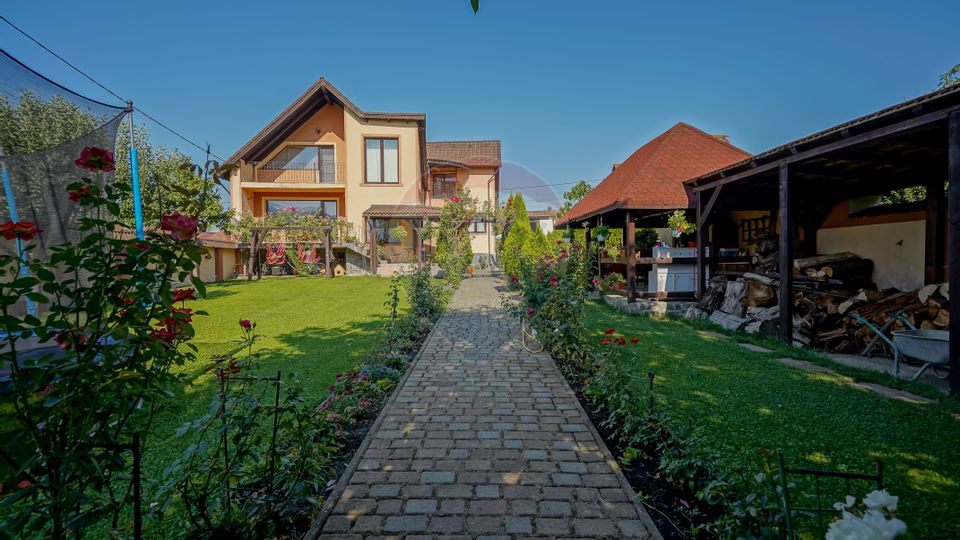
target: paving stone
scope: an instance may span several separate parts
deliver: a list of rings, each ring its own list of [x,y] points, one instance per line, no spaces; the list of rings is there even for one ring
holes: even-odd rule
[[[651,537],[652,521],[629,500],[633,493],[623,489],[609,456],[550,357],[544,353],[532,355],[520,346],[516,321],[506,313],[492,279],[479,277],[463,281],[392,402],[387,404],[381,426],[369,434],[362,457],[322,527],[321,538],[466,540],[527,537],[636,538]]]

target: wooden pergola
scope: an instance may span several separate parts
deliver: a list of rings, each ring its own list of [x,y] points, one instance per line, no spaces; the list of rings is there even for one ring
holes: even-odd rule
[[[768,210],[779,227],[779,336],[790,343],[793,333],[793,262],[797,253],[817,254],[817,231],[837,203],[860,197],[886,194],[893,190],[920,185],[927,187],[924,257],[925,261],[924,283],[948,282],[953,291],[960,291],[960,234],[950,234],[960,232],[960,86],[954,86],[916,98],[789,143],[687,182],[695,197],[697,210],[698,296],[702,294],[707,266],[713,271],[717,269],[716,218],[720,213],[736,210]],[[953,393],[960,392],[960,316],[950,318],[950,388]],[[705,255],[707,245],[711,246],[709,260]],[[945,181],[949,195],[944,193]]]
[[[251,233],[250,250],[248,257],[247,268],[247,281],[252,280],[252,275],[255,269],[257,276],[257,280],[261,279],[260,265],[256,264],[264,237],[263,233],[275,230],[290,231],[315,231],[324,233],[324,260],[325,276],[328,278],[333,278],[331,264],[332,242],[331,236],[332,232],[332,227],[328,226],[263,226],[259,227],[251,227],[250,231]]]

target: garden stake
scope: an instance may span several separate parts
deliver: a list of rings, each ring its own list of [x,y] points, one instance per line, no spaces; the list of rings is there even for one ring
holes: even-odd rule
[[[648,371],[649,387],[649,411],[652,416],[654,409],[654,397],[653,393],[654,385],[654,380],[655,374],[653,370]]]
[[[228,437],[225,413],[226,397],[226,374],[222,369],[219,374],[219,391],[221,399],[221,404],[217,414],[221,417],[222,431],[221,439],[222,438],[224,458],[224,470],[223,481],[225,493],[225,503],[228,514],[230,510],[229,468]]]
[[[271,443],[271,454],[269,480],[270,505],[272,509],[274,498],[274,480],[276,457],[276,442],[278,429],[279,419],[280,386],[281,382],[281,372],[278,370],[275,381],[275,393],[274,416],[273,429]]]

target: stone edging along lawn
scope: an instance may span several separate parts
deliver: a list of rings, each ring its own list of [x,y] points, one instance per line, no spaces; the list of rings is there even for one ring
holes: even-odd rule
[[[395,402],[398,395],[423,354],[426,345],[436,330],[438,325],[434,323],[422,342],[413,358],[407,365],[403,375],[394,388],[388,399],[384,401],[375,421],[370,426],[361,444],[357,449],[347,466],[341,473],[333,490],[327,494],[320,512],[311,525],[310,529],[302,536],[302,540],[314,540],[320,533],[324,523],[329,516],[334,507],[370,445],[372,440],[370,435],[378,430],[384,421],[389,405]]]

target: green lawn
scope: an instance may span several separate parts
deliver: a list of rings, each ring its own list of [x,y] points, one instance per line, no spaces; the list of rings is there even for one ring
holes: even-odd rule
[[[703,444],[718,454],[718,467],[729,475],[752,475],[760,470],[762,458],[757,448],[783,450],[787,465],[871,472],[875,457],[884,461],[886,488],[900,498],[900,517],[908,523],[912,538],[960,538],[960,523],[953,509],[960,498],[960,418],[955,416],[956,400],[939,396],[935,404],[912,404],[888,399],[846,385],[845,378],[852,370],[841,370],[843,375],[805,372],[776,362],[778,356],[812,357],[810,353],[779,346],[773,354],[746,351],[731,337],[719,338],[697,331],[694,325],[678,320],[658,320],[626,314],[604,305],[592,304],[587,307],[587,325],[600,336],[603,329],[611,327],[627,337],[639,337],[642,341],[636,352],[636,373],[644,375],[651,369],[656,372],[656,392],[671,417],[684,424],[690,419],[703,431]],[[857,373],[864,379],[877,379],[876,375]],[[924,391],[924,395],[937,396],[936,392]]]
[[[196,336],[192,342],[198,349],[196,362],[177,369],[188,381],[181,393],[164,408],[156,419],[152,447],[144,459],[146,477],[156,477],[162,470],[162,466],[178,456],[181,446],[174,441],[173,434],[184,422],[204,412],[216,389],[213,376],[203,371],[212,355],[230,354],[238,351],[239,319],[248,319],[257,323],[257,334],[261,336],[255,348],[261,350],[260,371],[265,375],[273,375],[278,371],[300,374],[306,398],[318,402],[325,397],[336,373],[349,370],[359,363],[373,347],[387,317],[385,302],[390,279],[378,277],[351,277],[338,279],[310,278],[283,278],[258,281],[233,281],[208,285],[207,299],[189,303],[194,309],[206,311],[209,315],[194,317]]]

